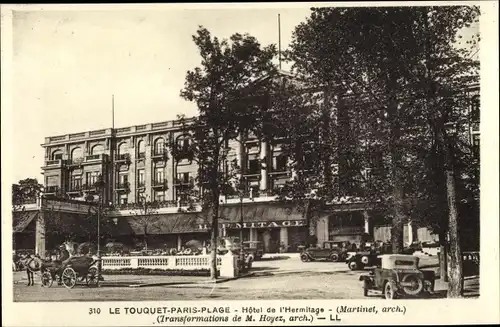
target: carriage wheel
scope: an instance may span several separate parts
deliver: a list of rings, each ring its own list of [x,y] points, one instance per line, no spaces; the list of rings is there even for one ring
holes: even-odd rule
[[[87,274],[86,279],[87,286],[97,286],[98,282],[98,272],[96,267],[90,267]]]
[[[53,283],[53,278],[51,273],[47,271],[46,271],[42,273],[41,277],[41,281],[42,287],[51,287]]]
[[[66,268],[65,268],[62,274],[62,282],[65,287],[70,289],[74,287],[76,285],[77,275],[74,269],[70,267]]]

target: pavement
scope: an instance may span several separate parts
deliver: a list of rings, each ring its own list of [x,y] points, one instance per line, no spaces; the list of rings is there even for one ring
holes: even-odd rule
[[[280,299],[362,299],[363,297],[359,276],[367,271],[350,271],[345,263],[335,263],[326,261],[302,262],[297,254],[264,255],[263,260],[255,261],[249,275],[233,280],[224,280],[214,283],[206,277],[184,276],[149,276],[127,275],[104,275],[105,280],[99,289],[78,285],[74,288],[69,290],[61,286],[54,285],[50,288],[40,287],[39,278],[35,277],[38,286],[30,287],[26,286],[25,272],[14,272],[14,301],[92,301],[155,300],[161,299],[176,300],[219,299],[235,300]],[[479,279],[469,279],[465,281],[466,291],[466,296],[477,296],[479,292]],[[435,287],[436,291],[436,298],[442,298],[446,295],[447,284],[438,280]],[[437,259],[430,257],[422,260],[423,269],[437,269]]]

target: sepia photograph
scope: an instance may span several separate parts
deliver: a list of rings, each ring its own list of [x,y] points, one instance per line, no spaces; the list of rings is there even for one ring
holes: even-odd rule
[[[174,6],[92,5],[12,6],[9,15],[11,46],[8,61],[2,43],[2,71],[8,63],[10,111],[6,120],[2,100],[2,129],[9,123],[9,133],[1,136],[10,149],[1,162],[10,161],[7,172],[2,169],[3,281],[7,270],[10,278],[5,286],[15,304],[34,306],[44,303],[56,306],[79,302],[128,302],[136,305],[108,310],[122,315],[152,315],[156,324],[228,323],[221,316],[238,311],[244,317],[233,324],[328,324],[354,312],[379,312],[362,303],[393,307],[392,312],[407,311],[404,300],[427,300],[439,306],[452,299],[480,301],[486,281],[479,266],[498,264],[498,227],[488,249],[496,252],[495,263],[484,251],[484,229],[491,228],[480,221],[483,162],[493,154],[498,161],[498,148],[479,151],[484,121],[483,36],[481,3],[397,5],[382,6],[359,2],[355,5],[322,3],[293,6]],[[278,304],[290,300],[356,300],[357,305],[336,306],[323,316],[319,306]],[[275,300],[274,315],[259,307],[229,308],[230,301],[258,301]],[[145,307],[148,301],[173,301],[184,309]],[[102,317],[101,307],[86,306],[82,314]],[[218,301],[218,306],[198,307],[189,301]],[[490,217],[498,224],[498,211]],[[180,313],[184,320],[171,320]],[[2,29],[6,10],[2,9]]]

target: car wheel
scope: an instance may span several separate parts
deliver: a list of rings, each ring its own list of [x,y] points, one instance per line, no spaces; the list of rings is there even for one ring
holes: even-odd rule
[[[396,286],[394,281],[389,281],[385,284],[384,289],[384,295],[385,299],[397,299]]]
[[[358,268],[358,265],[356,261],[350,261],[348,265],[349,269],[353,271],[358,270],[359,266]]]
[[[309,256],[306,254],[302,254],[300,257],[302,262],[306,262],[310,261]]]
[[[405,293],[411,296],[414,296],[419,294],[423,289],[423,283],[422,279],[417,276],[413,275],[407,275],[403,277],[402,281],[407,283],[411,283],[411,286],[404,286],[403,289]]]
[[[331,261],[334,262],[338,262],[339,260],[339,254],[335,252],[333,253],[331,253],[330,258]]]
[[[367,280],[364,280],[363,283],[363,294],[366,298],[368,296],[369,286],[369,284]]]
[[[369,257],[367,256],[363,256],[361,259],[361,263],[365,264],[363,265],[368,265],[369,261]]]

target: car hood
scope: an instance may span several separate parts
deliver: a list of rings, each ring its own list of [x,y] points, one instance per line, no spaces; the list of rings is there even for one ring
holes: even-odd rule
[[[407,268],[402,269],[396,268],[398,269],[392,269],[398,274],[412,274],[423,275],[423,272],[418,269],[411,268],[409,269],[405,269]]]

